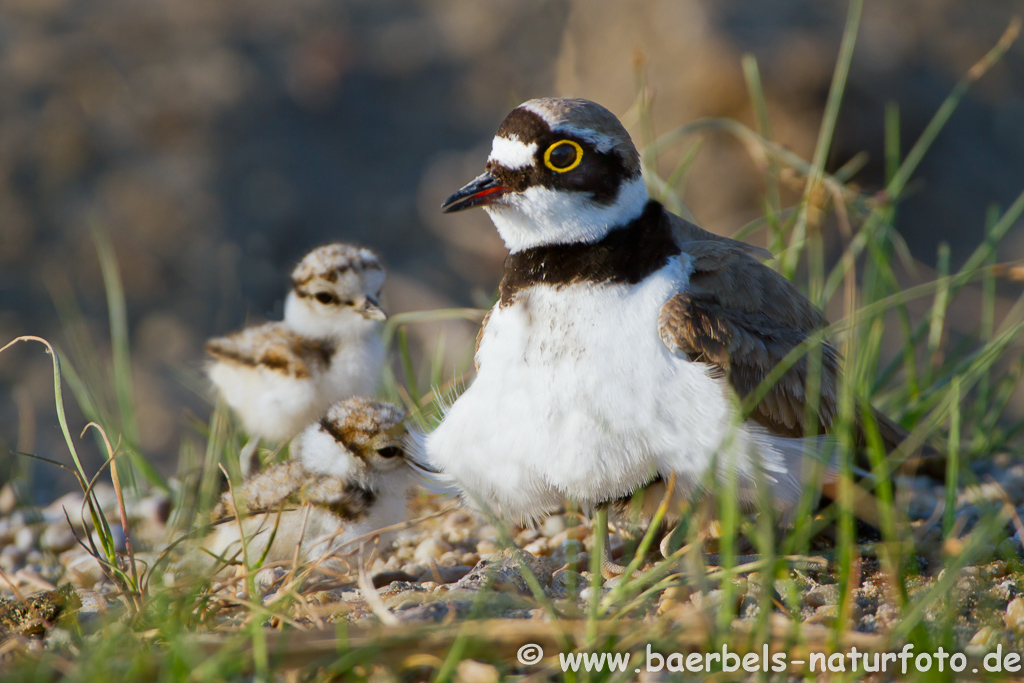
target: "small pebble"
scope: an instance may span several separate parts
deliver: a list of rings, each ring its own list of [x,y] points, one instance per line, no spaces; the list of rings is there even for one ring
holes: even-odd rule
[[[549,555],[550,553],[548,546],[545,540],[538,539],[524,546],[523,550],[536,557]]]
[[[684,584],[679,585],[671,586],[663,591],[662,596],[665,599],[669,599],[678,602],[688,602],[693,594],[692,588],[688,585]]]
[[[566,527],[565,518],[561,515],[553,515],[544,520],[541,530],[544,537],[552,538],[565,531]]]
[[[969,641],[969,645],[985,647],[987,649],[993,642],[997,632],[990,626],[984,626],[975,633]]]
[[[838,586],[834,584],[827,584],[825,585],[819,585],[812,588],[804,594],[804,602],[808,607],[817,608],[826,605],[838,603]]]
[[[742,599],[740,609],[738,614],[740,618],[753,619],[757,617],[760,613],[761,605],[761,601],[759,597],[747,593]]]
[[[36,532],[30,527],[23,527],[15,533],[14,540],[14,546],[19,550],[26,553],[35,547],[36,539]]]
[[[0,515],[8,515],[15,509],[18,503],[18,494],[14,483],[8,483],[0,487]]]
[[[1024,625],[1024,597],[1016,597],[1008,603],[1004,617],[1004,622],[1007,627],[1016,630],[1021,630]]]
[[[590,532],[588,527],[584,525],[578,525],[565,528],[564,530],[551,538],[551,545],[560,545],[564,543],[568,540],[580,541],[588,537]]]
[[[500,550],[500,546],[492,540],[488,539],[482,539],[477,543],[476,548],[479,557],[484,558],[499,552]]]
[[[998,599],[1003,601],[1008,602],[1017,596],[1017,588],[1015,580],[1011,579],[1006,579],[995,585],[991,590],[991,594]]]
[[[440,539],[436,538],[427,538],[416,547],[413,557],[416,561],[425,562],[430,559],[438,559],[447,552],[452,551],[452,546]]]
[[[12,544],[0,548],[0,566],[6,573],[12,573],[25,562],[26,553]]]
[[[898,609],[895,605],[888,603],[883,603],[877,608],[875,616],[880,627],[886,630],[895,625],[901,620],[900,614]]]
[[[66,525],[65,510],[72,521],[79,525],[80,521],[79,516],[83,507],[84,498],[80,492],[71,492],[60,497],[46,507],[41,512],[44,520],[51,523],[58,522],[62,523]],[[89,516],[87,512],[85,517]]]
[[[437,565],[444,567],[453,567],[460,563],[461,556],[458,552],[453,550],[444,553],[437,561]]]
[[[442,531],[445,537],[451,542],[461,542],[471,535],[473,531],[473,520],[472,516],[462,510],[454,512],[446,517],[442,525]]]
[[[996,560],[981,567],[981,574],[983,578],[990,579],[1004,577],[1007,573],[1007,566],[1005,561],[1000,560]]]
[[[592,586],[588,585],[580,591],[579,596],[582,601],[586,602],[590,602],[595,594],[594,590]],[[610,590],[602,586],[599,590],[602,596]]]
[[[473,660],[464,660],[456,666],[455,679],[456,683],[495,683],[500,680],[499,672],[494,666]]]
[[[60,559],[72,581],[78,586],[89,588],[93,587],[105,578],[102,567],[96,559],[81,549],[77,549],[62,554]]]
[[[104,617],[109,613],[109,607],[102,595],[92,590],[78,588],[76,592],[81,603],[81,607],[76,614],[78,623],[86,633],[94,632],[104,623]]]
[[[39,546],[44,550],[57,554],[76,547],[77,543],[74,533],[65,519],[49,524],[43,531],[39,539]]]
[[[515,538],[516,543],[521,546],[537,539],[541,535],[539,530],[531,527],[520,532]]]
[[[724,593],[720,588],[706,592],[696,592],[691,595],[691,602],[698,608],[713,611],[723,603],[724,597]]]
[[[169,519],[172,507],[171,499],[166,495],[162,493],[157,493],[141,499],[134,503],[127,511],[130,519],[140,519],[152,522],[161,525],[166,525]]]
[[[400,571],[411,576],[422,576],[428,569],[429,563],[409,563],[404,565],[400,569]]]
[[[820,624],[826,626],[833,624],[838,614],[838,605],[824,605],[815,609],[814,613],[806,620],[806,623],[813,624]]]

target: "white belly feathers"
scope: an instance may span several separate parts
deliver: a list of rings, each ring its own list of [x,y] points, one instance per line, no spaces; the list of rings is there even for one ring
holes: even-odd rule
[[[507,518],[527,521],[556,509],[568,497],[586,506],[630,493],[658,475],[675,471],[683,486],[691,488],[707,469],[725,439],[746,451],[747,432],[733,428],[735,411],[720,385],[706,374],[706,367],[673,355],[658,336],[657,318],[662,304],[686,286],[690,267],[686,255],[672,259],[664,268],[636,285],[569,285],[556,289],[541,284],[519,293],[513,305],[493,309],[478,352],[479,372],[475,381],[453,405],[427,441],[428,457],[480,500],[473,502]]]

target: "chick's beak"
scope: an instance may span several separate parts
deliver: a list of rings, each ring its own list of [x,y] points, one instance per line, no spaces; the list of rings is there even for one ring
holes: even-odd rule
[[[440,470],[436,469],[435,467],[416,456],[407,452],[405,455],[405,459],[407,463],[419,471],[429,474],[441,474]]]
[[[376,298],[367,295],[362,305],[357,310],[366,319],[371,320],[386,321],[387,315]]]
[[[476,206],[492,204],[508,190],[500,181],[488,172],[485,172],[447,198],[441,207],[442,213],[452,213]]]

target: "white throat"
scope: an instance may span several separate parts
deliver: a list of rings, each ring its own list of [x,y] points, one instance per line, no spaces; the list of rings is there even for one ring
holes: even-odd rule
[[[317,304],[298,296],[294,290],[287,295],[284,310],[284,321],[287,326],[303,336],[315,339],[332,339],[336,340],[359,339],[380,330],[381,322],[374,320],[369,320],[357,313],[338,308],[334,311],[324,310]]]
[[[617,198],[610,204],[601,204],[594,201],[585,193],[553,190],[540,186],[531,187],[522,192],[505,194],[500,202],[485,206],[485,210],[491,218],[507,247],[513,253],[542,245],[597,242],[605,237],[610,230],[628,223],[641,215],[649,197],[643,177],[622,183]]]

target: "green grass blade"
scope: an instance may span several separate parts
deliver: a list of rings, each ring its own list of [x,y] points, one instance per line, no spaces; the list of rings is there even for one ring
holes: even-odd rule
[[[956,85],[953,90],[940,106],[886,187],[886,191],[890,198],[894,199],[900,196],[927,152],[973,84],[979,80],[993,66],[1002,58],[1018,37],[1021,26],[1021,18],[1015,17],[997,43],[980,61],[976,63]]]
[[[831,145],[846,84],[858,32],[863,5],[863,0],[851,0],[849,7],[838,59],[835,68],[815,149],[806,183],[800,211],[797,216],[796,224],[790,236],[789,248],[780,263],[782,273],[789,279],[793,277],[807,234],[808,211],[814,194],[823,180],[825,166]]]
[[[952,531],[956,509],[958,476],[959,471],[960,431],[960,400],[961,396],[960,379],[956,377],[949,393],[950,415],[950,427],[947,451],[947,460],[945,502],[945,506],[943,518],[943,536],[948,537]]]
[[[108,233],[97,224],[93,224],[92,235],[99,259],[106,295],[112,346],[114,387],[125,437],[134,445],[139,442],[132,380],[126,299],[114,248]]]

